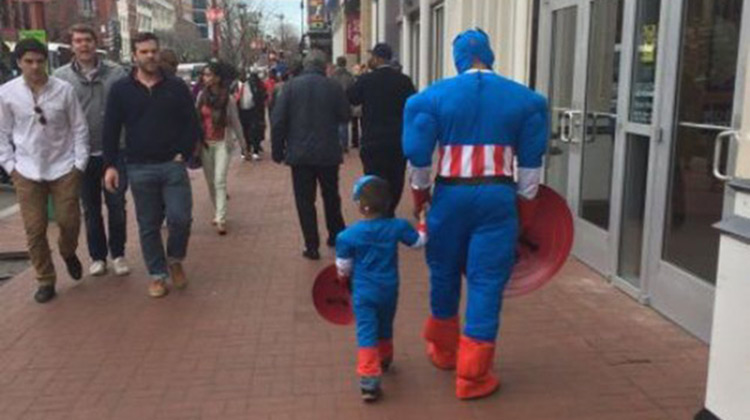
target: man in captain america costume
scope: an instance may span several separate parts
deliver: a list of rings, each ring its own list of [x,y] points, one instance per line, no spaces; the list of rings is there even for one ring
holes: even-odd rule
[[[417,214],[428,206],[427,228],[431,236],[426,252],[431,284],[431,312],[424,329],[428,355],[437,368],[457,370],[456,394],[458,398],[469,399],[487,396],[499,388],[499,381],[492,372],[503,294],[515,263],[518,237],[533,219],[548,134],[548,115],[546,99],[524,86],[498,75],[491,70],[494,60],[488,36],[480,29],[460,33],[454,41],[454,59],[459,75],[436,83],[408,100],[405,110],[403,147],[410,166],[410,182]],[[458,314],[463,272],[466,276],[468,293],[464,328],[460,333]],[[438,148],[438,160],[433,199],[431,172],[434,149]]]

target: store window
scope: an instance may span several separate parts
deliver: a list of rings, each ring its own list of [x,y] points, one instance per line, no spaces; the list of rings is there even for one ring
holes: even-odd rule
[[[442,3],[432,8],[432,17],[431,22],[432,26],[430,47],[431,51],[431,64],[430,81],[432,82],[443,78],[444,55],[445,49],[444,37],[445,35],[445,8],[443,3]]]
[[[661,0],[639,0],[637,8],[633,74],[629,116],[631,122],[643,124],[651,124],[653,111],[656,72],[660,7]]]
[[[675,135],[671,166],[668,209],[663,251],[665,260],[715,285],[718,262],[719,234],[711,225],[721,219],[724,199],[724,184],[712,175],[715,138],[721,132],[731,128],[741,28],[743,0],[687,0],[685,4],[680,58]],[[726,163],[726,155],[720,157],[721,162]]]

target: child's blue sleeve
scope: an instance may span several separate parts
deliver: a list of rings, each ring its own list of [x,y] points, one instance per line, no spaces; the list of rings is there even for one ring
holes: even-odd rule
[[[344,230],[337,235],[336,242],[336,257],[343,259],[354,259],[354,247],[350,238],[351,234],[348,230]]]
[[[407,221],[403,219],[398,219],[400,225],[400,234],[399,241],[410,247],[418,247],[420,240],[420,235],[414,227]]]
[[[354,257],[355,255],[355,248],[352,243],[350,237],[351,232],[347,233],[347,229],[337,235],[336,244],[336,261],[335,263],[339,277],[348,277],[352,274]]]

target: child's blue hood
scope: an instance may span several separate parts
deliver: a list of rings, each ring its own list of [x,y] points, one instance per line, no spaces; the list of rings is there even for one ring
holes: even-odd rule
[[[471,68],[475,58],[484,63],[488,68],[492,68],[495,58],[490,45],[489,37],[485,32],[478,28],[461,32],[453,41],[453,52],[455,65],[459,74],[463,73]]]

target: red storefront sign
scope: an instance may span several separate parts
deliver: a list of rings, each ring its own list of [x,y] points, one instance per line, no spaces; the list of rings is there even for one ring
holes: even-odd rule
[[[347,15],[346,20],[346,50],[347,54],[357,54],[360,52],[361,44],[361,26],[360,15],[357,13]]]

